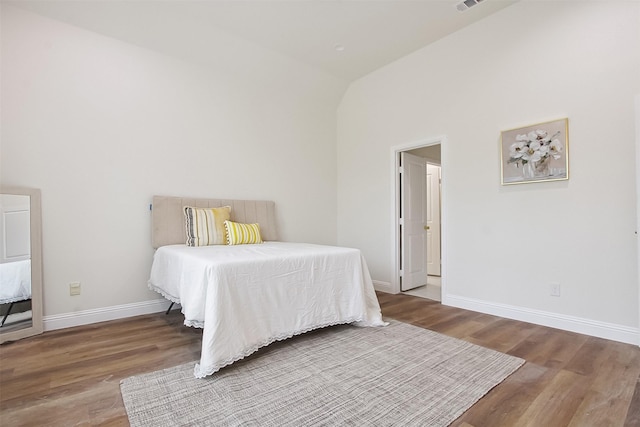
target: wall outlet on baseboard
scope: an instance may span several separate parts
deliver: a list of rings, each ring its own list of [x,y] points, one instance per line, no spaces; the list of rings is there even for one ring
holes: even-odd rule
[[[81,286],[80,282],[73,282],[69,283],[69,292],[70,296],[76,296],[81,294]]]
[[[550,286],[550,296],[552,296],[559,297],[561,293],[561,288],[559,283],[551,283]]]

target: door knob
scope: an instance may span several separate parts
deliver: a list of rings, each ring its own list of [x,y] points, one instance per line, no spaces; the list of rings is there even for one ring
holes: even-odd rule
[[[424,230],[428,230],[431,228],[428,226],[424,226],[424,228],[423,226]]]

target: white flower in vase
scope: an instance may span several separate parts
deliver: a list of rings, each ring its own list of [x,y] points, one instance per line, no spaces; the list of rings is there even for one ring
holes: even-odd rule
[[[523,141],[517,141],[510,145],[510,155],[511,161],[520,160],[527,148],[528,148],[525,142]]]
[[[557,160],[560,159],[563,149],[562,144],[558,139],[554,139],[549,145],[549,150],[552,157]]]
[[[528,162],[536,162],[542,159],[543,154],[541,150],[541,145],[536,139],[529,144],[527,148],[522,155],[522,159]]]
[[[515,163],[516,166],[525,165],[529,162],[537,162],[552,157],[559,160],[563,148],[561,142],[557,139],[553,139],[559,135],[559,131],[550,137],[547,131],[539,129],[525,134],[517,134],[515,140],[510,147],[510,153],[509,163]]]
[[[540,146],[539,150],[538,150],[541,156],[541,158],[546,158],[548,157],[550,152],[550,148],[549,145],[545,145],[544,143],[541,143]]]

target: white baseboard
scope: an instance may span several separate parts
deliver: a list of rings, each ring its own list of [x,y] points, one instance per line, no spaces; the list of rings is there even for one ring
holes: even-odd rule
[[[392,287],[391,283],[382,281],[372,280],[374,287],[375,290],[387,293],[391,293],[392,294],[394,293]]]
[[[442,296],[442,304],[450,306],[545,326],[612,340],[640,346],[640,330],[636,328],[554,313],[514,306],[490,302],[447,294]],[[157,299],[142,302],[49,316],[43,317],[44,331],[48,331],[154,313],[166,311],[170,302],[164,299]],[[372,281],[376,290],[388,293],[393,293],[390,282]]]
[[[640,330],[636,328],[554,313],[473,299],[449,294],[443,296],[442,304],[455,307],[502,317],[569,331],[630,344],[640,345]]]
[[[44,331],[48,331],[72,327],[107,321],[148,314],[166,311],[169,306],[170,302],[165,299],[157,299],[142,302],[82,311],[49,316],[43,316]]]

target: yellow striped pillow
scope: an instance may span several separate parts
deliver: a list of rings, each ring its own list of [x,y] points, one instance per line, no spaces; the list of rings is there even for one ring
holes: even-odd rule
[[[185,206],[184,211],[186,222],[186,233],[187,237],[186,246],[222,245],[226,243],[226,231],[223,223],[230,218],[231,207],[227,206],[216,208],[200,208]]]
[[[238,223],[227,220],[225,220],[224,225],[227,231],[227,245],[256,244],[263,242],[261,237],[259,224],[256,223],[252,224],[246,224]]]

